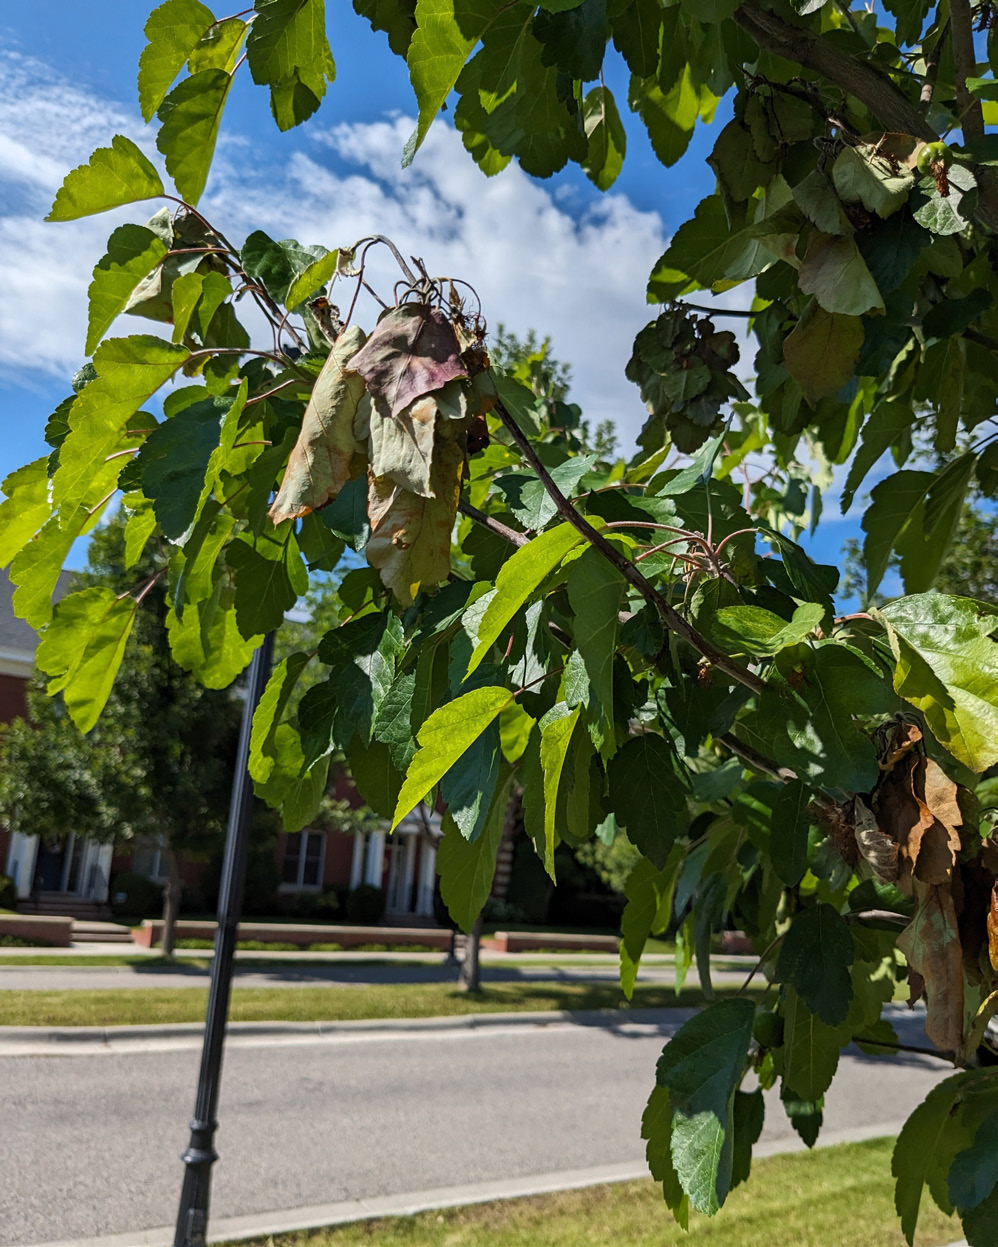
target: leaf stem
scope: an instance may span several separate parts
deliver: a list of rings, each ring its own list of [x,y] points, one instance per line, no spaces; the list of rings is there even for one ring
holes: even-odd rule
[[[735,994],[736,996],[741,996],[747,989],[765,961],[770,954],[785,937],[786,931],[775,937],[759,957],[756,963],[743,983]]]
[[[557,675],[563,672],[565,668],[564,663],[562,666],[555,668],[521,687],[511,694],[514,698],[550,677],[550,676]]]

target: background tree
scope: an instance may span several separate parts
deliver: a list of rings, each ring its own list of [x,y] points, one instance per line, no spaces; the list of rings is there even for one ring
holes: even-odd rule
[[[998,1075],[976,1067],[981,1036],[998,1005],[998,847],[979,790],[998,753],[998,607],[933,592],[971,483],[994,495],[997,198],[991,5],[888,2],[885,12],[811,0],[440,4],[433,0],[355,0],[408,66],[420,116],[403,162],[408,164],[446,101],[471,158],[490,176],[514,159],[537,177],[576,162],[602,191],[616,180],[627,140],[602,64],[619,55],[630,72],[628,99],[663,166],[673,165],[726,94],[733,106],[709,160],[718,180],[652,270],[646,292],[661,310],[637,336],[626,369],[649,409],[637,457],[612,464],[575,451],[566,419],[547,437],[548,400],[490,361],[473,273],[436,275],[380,237],[341,241],[337,251],[253,232],[237,246],[198,210],[231,80],[245,63],[284,130],[314,114],[335,74],[321,0],[258,0],[252,11],[217,20],[199,1],[167,0],[149,18],[138,92],[177,194],[124,135],[67,176],[49,216],[58,222],[145,199],[174,205],[112,235],[91,287],[88,364],[46,430],[53,452],[7,480],[0,531],[22,615],[45,632],[37,658],[82,731],[94,726],[149,591],[164,582],[172,655],[210,687],[229,684],[317,573],[333,572],[349,546],[370,565],[342,578],[340,623],[277,666],[255,718],[250,767],[259,793],[296,829],[322,802],[331,758],[341,750],[366,801],[395,825],[425,796],[446,806],[438,865],[449,912],[469,930],[488,895],[512,784],[523,787],[525,828],[549,873],[559,844],[586,843],[613,819],[642,855],[627,880],[620,977],[629,994],[646,938],[683,914],[682,943],[706,955],[711,933],[733,918],[755,939],[774,1008],[757,1011],[749,993],[710,1004],[663,1049],[644,1122],[650,1164],[676,1217],[715,1212],[748,1171],[768,1086],[810,1144],[843,1046],[904,1050],[882,1012],[900,976],[926,1001],[926,1034],[954,1071],[909,1118],[894,1151],[897,1208],[910,1243],[924,1189],[959,1216],[972,1247],[993,1244],[998,1202],[989,1122],[998,1106]],[[873,487],[862,525],[868,596],[897,553],[905,595],[862,618],[835,616],[838,569],[816,565],[794,538],[819,512],[832,467],[849,462],[843,511],[886,450],[899,469]],[[51,589],[70,542],[94,523],[118,487],[126,489],[127,537],[158,569],[124,594],[92,587],[51,607]],[[368,302],[367,256],[385,246],[399,265],[400,281]],[[123,310],[173,324],[167,336],[104,337]],[[733,315],[756,339],[752,392],[737,373],[739,340],[715,322]],[[268,327],[256,345],[236,317],[242,300],[254,300]],[[711,310],[709,294],[747,283],[743,307]],[[932,470],[909,466],[917,428],[939,459]],[[298,701],[294,686],[314,663],[323,674]],[[334,284],[348,323],[334,323],[327,298]],[[752,454],[769,466],[742,478]],[[697,956],[709,996],[709,956]]]
[[[63,837],[70,831],[127,848],[141,838],[160,847],[168,869],[163,899],[163,953],[172,956],[182,888],[181,863],[205,860],[219,849],[224,833],[241,706],[231,690],[206,689],[172,659],[167,637],[165,589],[151,553],[131,562],[126,548],[124,515],[118,514],[94,531],[88,550],[87,570],[74,578],[76,591],[125,592],[140,581],[144,607],[104,713],[85,738],[71,722],[62,699],[31,695],[29,724],[19,720],[3,731],[0,801],[8,823],[44,835]],[[273,825],[266,851],[273,855]]]

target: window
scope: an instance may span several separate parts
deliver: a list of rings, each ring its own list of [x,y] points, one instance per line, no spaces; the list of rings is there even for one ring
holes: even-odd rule
[[[153,880],[162,880],[167,878],[169,872],[165,854],[155,841],[146,837],[137,837],[132,855],[132,868],[134,872],[145,876]]]
[[[321,886],[325,833],[313,832],[288,834],[285,849],[282,873],[282,884],[288,888],[317,888]]]

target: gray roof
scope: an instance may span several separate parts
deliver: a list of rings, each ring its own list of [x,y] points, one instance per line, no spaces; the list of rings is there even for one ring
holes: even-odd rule
[[[12,600],[15,588],[10,581],[6,571],[0,570],[0,648],[23,651],[33,655],[38,643],[38,635],[31,626],[14,615]],[[56,602],[69,591],[73,572],[63,570],[60,574],[53,597]]]

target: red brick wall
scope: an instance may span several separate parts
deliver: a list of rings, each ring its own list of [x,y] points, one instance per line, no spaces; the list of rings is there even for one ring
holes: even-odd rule
[[[18,717],[27,717],[27,707],[25,691],[27,682],[24,678],[7,674],[0,674],[0,723],[9,722]]]
[[[349,887],[354,843],[355,837],[338,831],[327,832],[323,878],[324,887]]]

